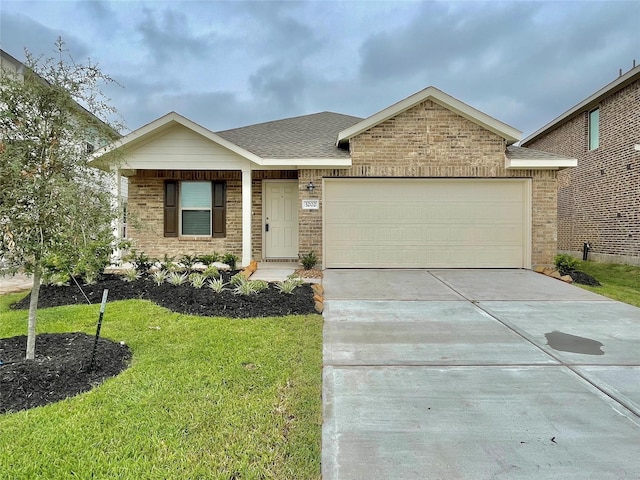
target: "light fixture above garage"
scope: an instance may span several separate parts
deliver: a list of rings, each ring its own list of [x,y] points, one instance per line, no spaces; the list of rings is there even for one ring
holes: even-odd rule
[[[310,181],[309,182],[306,186],[307,191],[312,194],[314,192],[315,188],[314,182]]]

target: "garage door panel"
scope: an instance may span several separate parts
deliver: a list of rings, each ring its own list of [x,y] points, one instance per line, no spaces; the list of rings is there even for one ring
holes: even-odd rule
[[[326,179],[324,187],[324,217],[325,267],[492,267],[519,268],[526,265],[529,200],[526,180],[420,179],[352,179],[348,180]]]

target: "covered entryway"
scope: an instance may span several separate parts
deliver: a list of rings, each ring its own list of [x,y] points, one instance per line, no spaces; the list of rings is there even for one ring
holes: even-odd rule
[[[298,180],[288,181],[278,181],[264,180],[264,217],[263,221],[264,229],[264,258],[269,259],[288,259],[297,258],[298,252]]]
[[[529,268],[531,263],[530,242],[531,192],[530,179],[462,179],[353,178],[349,179],[325,179],[323,190],[324,265],[328,268],[432,268],[436,267],[471,268]]]

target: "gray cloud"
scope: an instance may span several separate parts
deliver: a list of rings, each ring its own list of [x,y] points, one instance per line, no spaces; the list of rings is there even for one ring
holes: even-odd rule
[[[179,62],[184,61],[185,57],[196,57],[207,51],[210,45],[211,39],[206,35],[193,34],[191,29],[190,20],[185,14],[171,9],[166,9],[160,12],[144,7],[143,12],[144,17],[137,27],[142,39],[143,44],[153,57],[156,63],[163,65],[170,61]]]
[[[58,37],[62,37],[74,58],[81,58],[87,55],[89,50],[77,36],[68,31],[48,27],[26,15],[1,12],[0,17],[0,44],[2,49],[19,60],[24,60],[25,48],[36,57],[44,56],[46,58],[54,56],[55,50],[55,43]]]
[[[528,134],[615,78],[618,68],[629,69],[633,58],[640,59],[640,2],[200,2],[128,1],[56,2],[25,1],[0,3],[1,47],[21,59],[23,45],[35,52],[51,53],[56,36],[62,35],[78,61],[89,56],[126,88],[109,88],[107,93],[134,130],[173,109],[213,130],[326,110],[361,116],[369,115],[431,84]]]

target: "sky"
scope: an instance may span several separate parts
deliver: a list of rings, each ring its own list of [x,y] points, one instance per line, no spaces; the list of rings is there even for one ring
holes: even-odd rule
[[[640,0],[606,1],[488,1],[305,1],[88,1],[30,1],[0,0],[0,48],[23,62],[25,48],[35,55],[55,56],[55,40],[61,36],[74,60],[83,64],[89,59],[119,83],[104,90],[125,121],[128,133],[174,110],[214,132],[272,120],[325,111],[367,117],[431,85],[522,132],[524,138],[618,77],[632,68],[634,59],[640,65]]]

